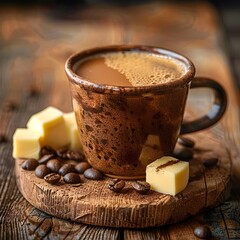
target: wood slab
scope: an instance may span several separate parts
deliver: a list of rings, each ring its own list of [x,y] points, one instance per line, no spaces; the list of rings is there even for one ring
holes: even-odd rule
[[[222,145],[209,135],[199,134],[193,137],[197,143],[195,149],[194,159],[190,161],[190,178],[189,183],[185,190],[174,197],[169,195],[162,194],[152,191],[146,195],[141,195],[133,190],[130,181],[126,181],[127,185],[121,193],[117,193],[113,192],[108,189],[108,184],[111,179],[107,177],[102,180],[96,181],[84,179],[82,185],[76,185],[66,184],[63,180],[57,185],[50,185],[43,180],[36,177],[33,171],[22,170],[21,165],[24,160],[20,159],[16,159],[16,170],[17,182],[20,190],[24,197],[35,207],[47,213],[57,217],[77,222],[100,226],[134,228],[142,228],[155,226],[159,226],[171,223],[176,223],[207,209],[214,207],[226,200],[230,192],[230,175],[231,167],[227,150]],[[219,164],[212,168],[205,168],[200,159],[206,154],[213,154],[219,158]]]

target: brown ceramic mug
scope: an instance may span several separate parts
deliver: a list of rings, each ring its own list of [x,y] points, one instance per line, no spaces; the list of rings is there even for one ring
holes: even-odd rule
[[[209,127],[216,123],[222,116],[225,111],[227,103],[226,94],[224,90],[216,81],[206,78],[194,77],[195,73],[195,68],[192,62],[182,55],[172,51],[156,47],[142,46],[130,46],[123,45],[94,48],[80,52],[70,57],[66,62],[65,69],[67,75],[70,82],[73,104],[84,152],[89,163],[94,167],[109,176],[117,178],[134,179],[145,177],[145,166],[163,155],[171,155],[179,135],[198,131]],[[112,85],[108,84],[98,84],[90,81],[76,74],[76,67],[87,59],[101,54],[105,54],[131,51],[139,52],[158,55],[162,57],[166,57],[176,61],[184,66],[185,72],[173,81],[158,84],[143,86],[118,86],[116,82]],[[184,111],[189,88],[197,88],[204,87],[212,89],[214,96],[214,102],[212,108],[207,114],[200,118],[190,122],[183,122]]]

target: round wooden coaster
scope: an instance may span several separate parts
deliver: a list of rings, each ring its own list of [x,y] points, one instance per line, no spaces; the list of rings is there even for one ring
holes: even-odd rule
[[[25,198],[35,207],[53,216],[77,222],[101,226],[135,228],[141,228],[162,225],[181,221],[206,209],[211,208],[223,202],[229,196],[231,164],[227,150],[218,142],[210,137],[199,135],[194,138],[197,143],[194,154],[194,159],[190,161],[190,178],[189,183],[185,190],[174,197],[169,195],[162,194],[152,191],[147,195],[141,195],[134,191],[131,185],[131,181],[126,181],[126,186],[121,193],[116,193],[109,190],[108,185],[110,178],[106,177],[104,180],[96,181],[84,179],[82,185],[74,185],[66,184],[63,180],[57,185],[50,185],[43,180],[36,177],[33,171],[26,171],[21,168],[22,159],[16,159],[16,175],[18,187]],[[218,156],[219,160],[218,165],[211,168],[205,168],[200,160],[204,155],[212,153]]]

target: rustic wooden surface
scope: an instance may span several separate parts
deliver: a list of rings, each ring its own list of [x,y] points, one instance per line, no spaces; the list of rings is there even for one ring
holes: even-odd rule
[[[224,50],[225,47],[216,12],[207,4],[167,4],[154,3],[127,7],[107,6],[103,7],[89,6],[71,9],[67,8],[61,12],[57,7],[24,9],[10,8],[0,8],[0,20],[1,24],[0,35],[1,42],[0,49],[0,133],[1,137],[0,154],[0,239],[148,239],[197,239],[193,234],[194,227],[203,223],[209,225],[215,239],[240,239],[240,189],[239,185],[240,177],[240,156],[239,93],[235,87],[231,73],[231,69]],[[227,150],[232,166],[233,189],[230,199],[215,208],[198,215],[180,223],[166,226],[141,230],[133,229],[119,229],[93,226],[73,223],[53,217],[40,211],[33,207],[23,198],[16,185],[16,179],[14,169],[14,161],[11,156],[12,150],[12,135],[17,127],[24,127],[30,115],[50,105],[58,107],[65,111],[71,111],[70,96],[63,66],[66,59],[72,52],[90,47],[120,43],[130,43],[156,45],[179,51],[192,59],[197,68],[197,74],[217,79],[225,88],[228,94],[229,103],[227,111],[223,119],[213,128],[209,130],[215,141],[220,142]],[[201,100],[201,108],[208,106],[207,98],[200,98],[201,93],[195,92],[189,97],[195,107]],[[196,111],[192,110],[195,115],[202,109],[196,107]]]
[[[126,186],[121,193],[114,193],[108,189],[108,185],[110,178],[105,177],[102,181],[96,181],[88,180],[82,176],[83,182],[80,186],[76,185],[66,184],[62,179],[58,185],[50,185],[43,180],[36,177],[33,171],[22,170],[21,166],[24,161],[23,159],[16,159],[16,175],[17,183],[21,192],[28,202],[37,208],[53,216],[72,221],[99,226],[135,228],[155,227],[182,221],[201,212],[217,206],[228,199],[230,191],[230,182],[231,164],[228,152],[224,145],[215,140],[208,131],[208,134],[199,134],[194,139],[197,144],[195,148],[194,157],[190,162],[190,179],[188,185],[185,190],[173,197],[173,196],[162,194],[152,191],[146,195],[142,195],[136,192],[131,186],[131,181],[126,181]],[[210,155],[218,157],[219,161],[215,167],[211,168],[205,168],[201,160],[205,156]]]

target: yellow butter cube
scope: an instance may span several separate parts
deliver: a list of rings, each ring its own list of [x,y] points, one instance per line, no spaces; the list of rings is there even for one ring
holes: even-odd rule
[[[82,145],[80,141],[80,135],[77,126],[76,118],[75,117],[75,113],[73,112],[69,112],[71,113],[64,113],[63,116],[67,126],[69,132],[70,142],[70,148],[71,150],[81,152],[82,150]]]
[[[158,192],[175,196],[178,193],[184,190],[188,183],[189,177],[189,163],[187,162],[181,161],[175,158],[168,156],[166,156],[156,160],[147,166],[146,171],[146,181],[151,185],[151,189]]]
[[[41,146],[50,146],[54,148],[55,149],[68,145],[70,141],[70,137],[69,136],[67,127],[63,117],[63,113],[59,110],[58,109],[51,106],[49,107],[48,107],[42,111],[33,115],[32,115],[27,124],[27,127],[40,133],[41,137],[40,140]]]
[[[17,128],[13,136],[13,157],[16,158],[33,158],[38,159],[40,150],[40,141],[39,143],[40,138],[40,134],[37,132],[36,131],[24,128],[19,128],[18,130]]]

